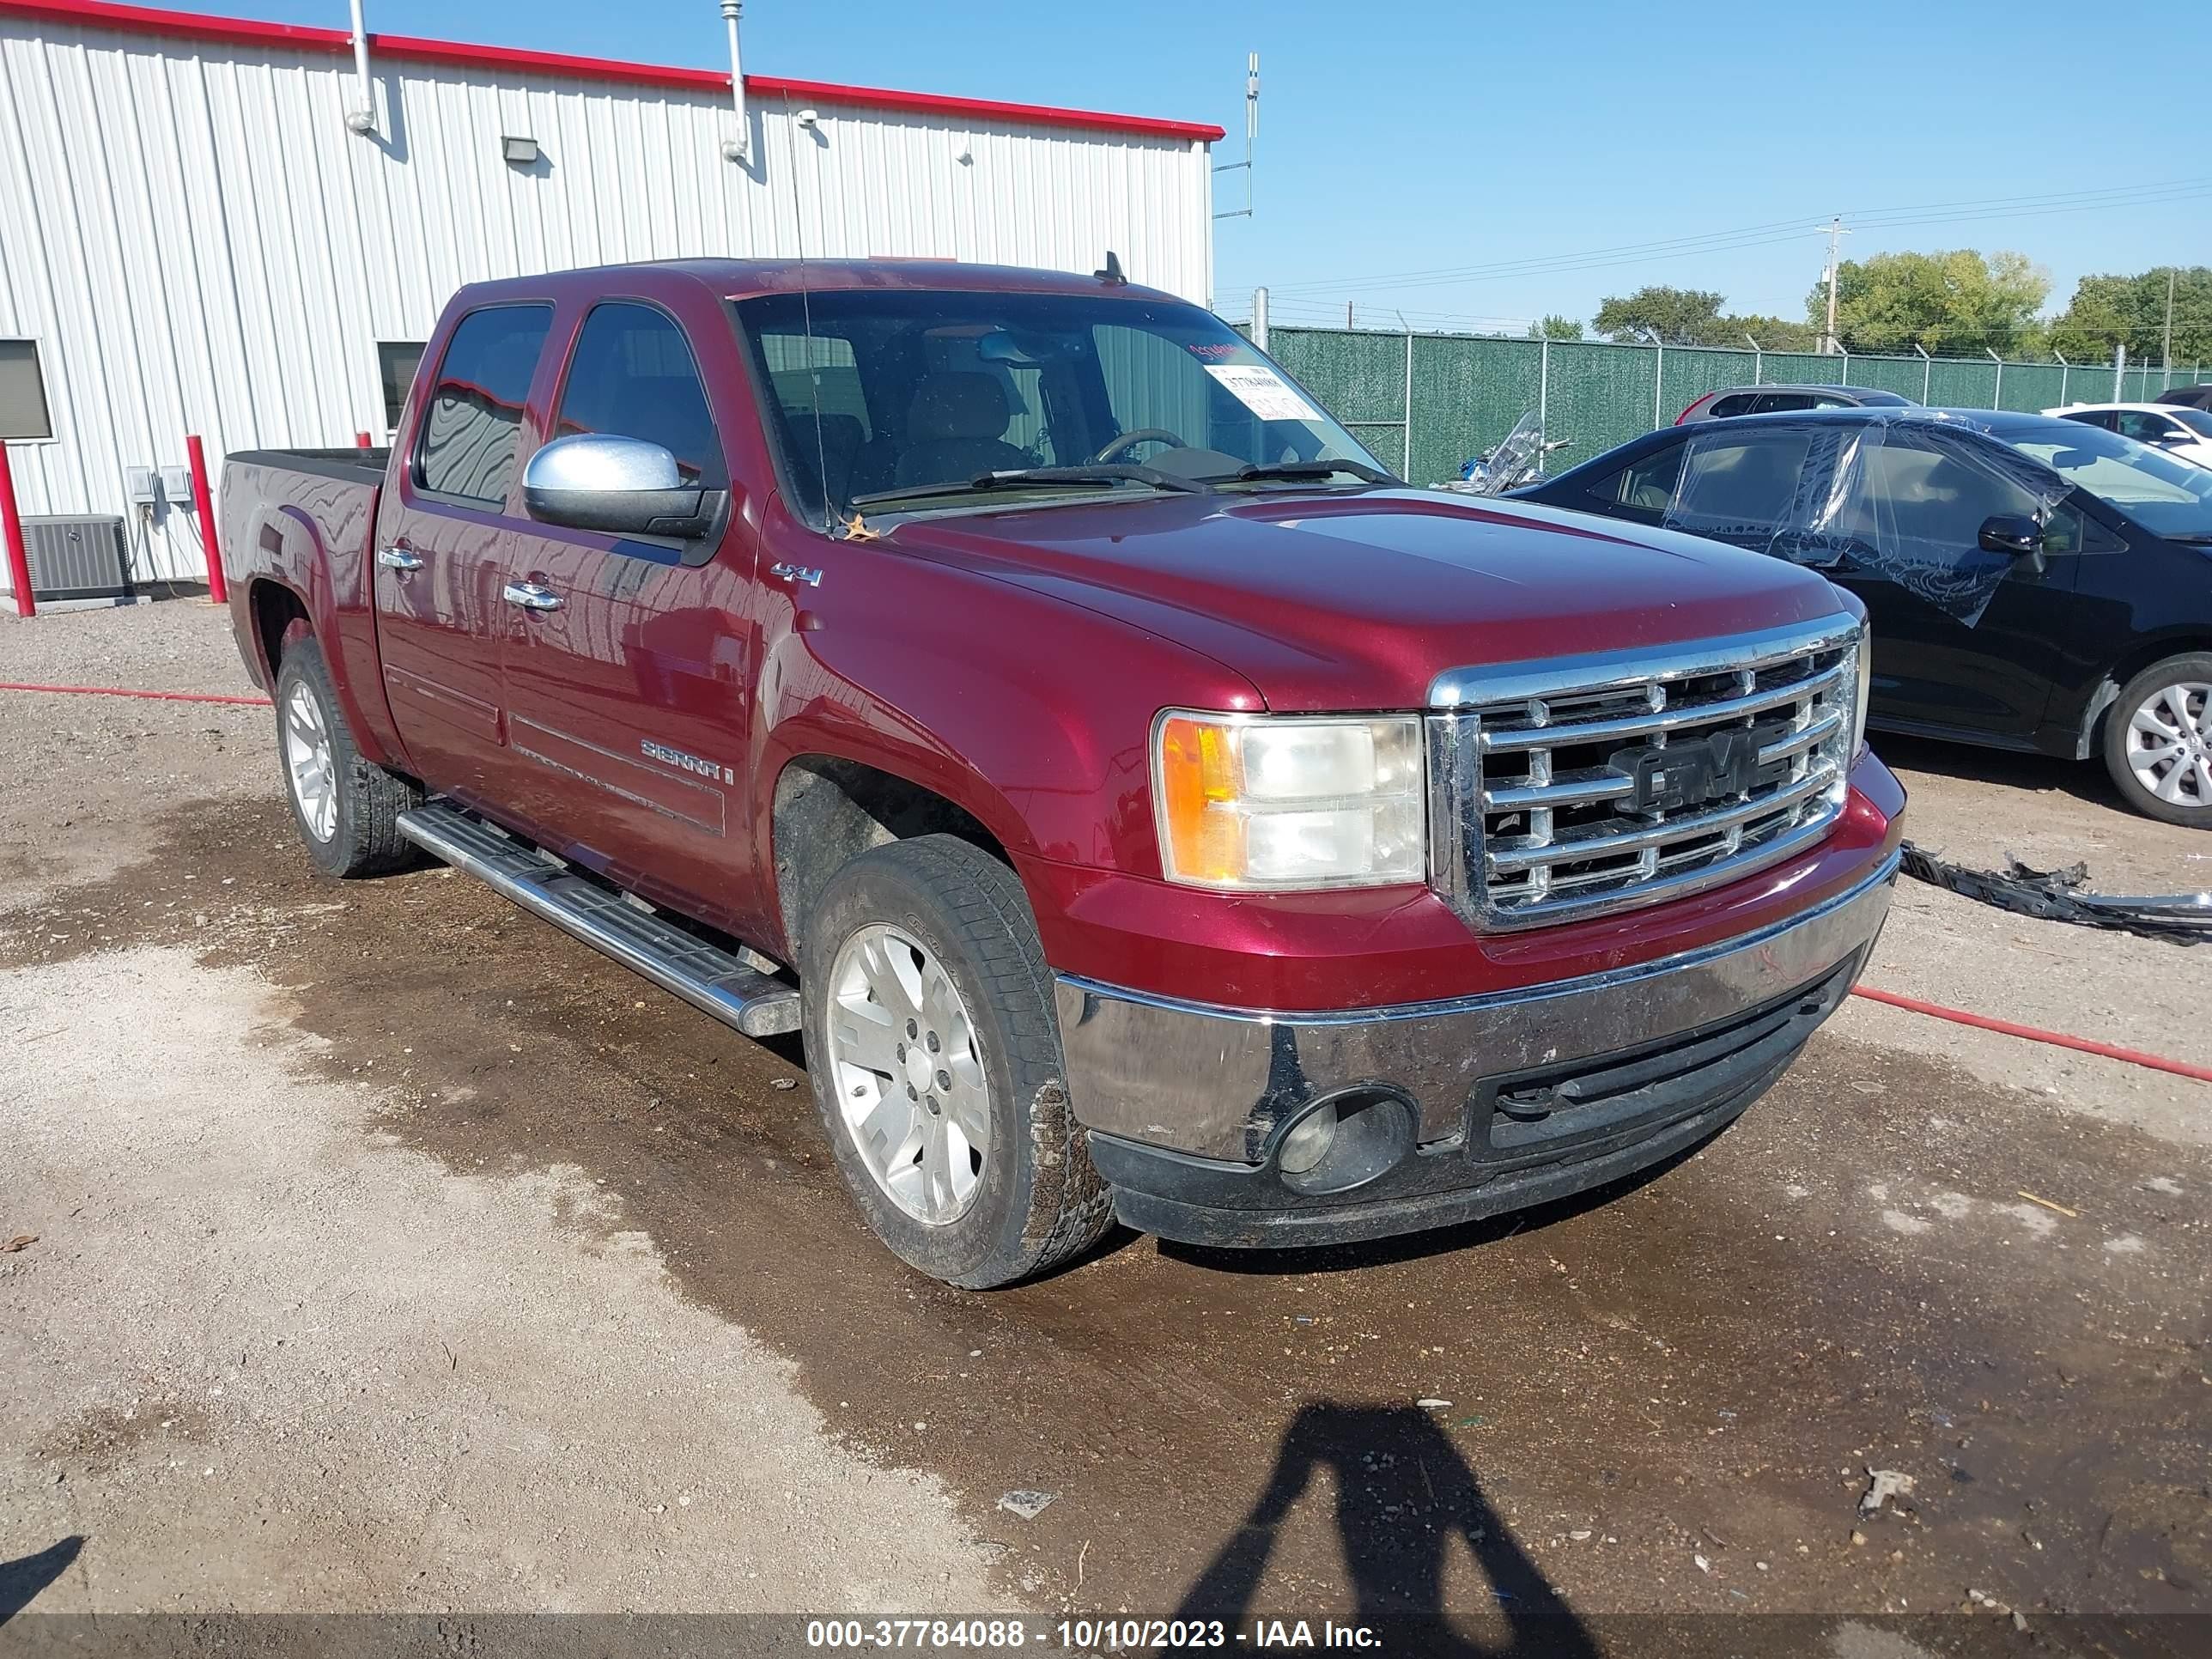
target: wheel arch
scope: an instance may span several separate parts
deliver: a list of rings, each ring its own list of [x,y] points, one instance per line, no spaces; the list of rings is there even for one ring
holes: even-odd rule
[[[295,621],[307,622],[312,630],[313,620],[306,598],[290,585],[273,576],[256,577],[248,586],[247,602],[253,629],[253,641],[263,685],[273,691],[282,661],[283,637]]]
[[[2172,658],[2194,654],[2212,654],[2212,632],[2190,630],[2150,637],[2136,642],[2110,666],[2091,690],[2081,713],[2075,734],[2075,758],[2085,761],[2101,753],[2106,720],[2123,689],[2136,677],[2159,662]]]
[[[834,875],[854,858],[874,847],[930,835],[951,835],[1013,869],[1011,846],[1023,840],[1010,805],[971,774],[965,802],[943,787],[950,780],[922,781],[918,766],[895,768],[825,749],[807,749],[787,757],[776,773],[768,828],[775,920],[781,929],[786,960],[795,960],[807,916]],[[1017,827],[1011,837],[1003,827],[1011,821]]]

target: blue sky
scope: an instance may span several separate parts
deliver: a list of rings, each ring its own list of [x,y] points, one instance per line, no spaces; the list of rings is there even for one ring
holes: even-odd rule
[[[1241,160],[1243,54],[1261,51],[1264,86],[1256,217],[1221,221],[1217,239],[1218,307],[1241,316],[1255,283],[1269,284],[1279,317],[1341,315],[1349,298],[1363,321],[1523,320],[1550,311],[1587,319],[1603,296],[1654,282],[1721,289],[1732,309],[1798,317],[1826,255],[1814,224],[1838,212],[1869,222],[1844,242],[1846,258],[1894,248],[2018,248],[2049,271],[2059,307],[2081,274],[2212,261],[2212,149],[2193,115],[2212,103],[2212,8],[2197,0],[2108,16],[2046,0],[1837,4],[1324,5],[1304,0],[1055,6],[1048,1],[747,0],[746,67],[757,72],[1215,121],[1231,131],[1216,159]],[[608,6],[603,0],[368,0],[370,28],[702,66],[725,61],[714,0]],[[193,9],[343,27],[338,0],[185,0]],[[1565,256],[1692,238],[1703,245],[1568,261]],[[1478,268],[1490,276],[1407,281],[1403,275]],[[1917,223],[1874,222],[1926,204],[1940,206]],[[1241,201],[1241,175],[1228,174],[1216,205]],[[2094,207],[2042,212],[2059,195]]]

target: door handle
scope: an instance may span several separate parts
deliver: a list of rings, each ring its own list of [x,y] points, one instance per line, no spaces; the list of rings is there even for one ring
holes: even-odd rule
[[[377,562],[382,567],[404,574],[420,569],[423,562],[420,556],[398,546],[390,546],[380,550],[377,555]]]
[[[538,583],[528,581],[506,583],[502,595],[507,603],[527,610],[538,612],[550,612],[562,608],[563,601],[557,593]]]

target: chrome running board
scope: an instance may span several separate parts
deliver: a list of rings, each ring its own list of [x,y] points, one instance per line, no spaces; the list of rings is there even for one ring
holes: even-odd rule
[[[801,1024],[801,1002],[797,989],[748,965],[737,956],[646,911],[623,896],[575,873],[560,861],[447,804],[434,802],[400,815],[396,826],[407,839],[446,863],[475,878],[524,908],[750,1038],[795,1032]]]

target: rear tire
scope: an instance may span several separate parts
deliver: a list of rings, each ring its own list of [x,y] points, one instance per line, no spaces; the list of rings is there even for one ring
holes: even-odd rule
[[[2105,716],[2103,753],[2107,769],[2130,807],[2147,816],[2182,827],[2212,830],[2212,653],[2194,653],[2167,659],[2139,673],[2124,687]]]
[[[877,847],[851,860],[832,878],[807,917],[801,954],[805,1043],[812,1091],[839,1170],[871,1227],[900,1259],[931,1277],[969,1289],[992,1288],[1042,1273],[1089,1249],[1112,1224],[1112,1192],[1096,1171],[1068,1102],[1050,978],[1029,904],[1012,870],[970,844],[941,834]]]
[[[349,878],[393,871],[415,860],[416,848],[398,832],[397,817],[422,803],[422,793],[413,783],[363,758],[345,720],[320,647],[305,622],[295,622],[285,634],[275,690],[279,763],[295,824],[316,867],[329,877]]]

